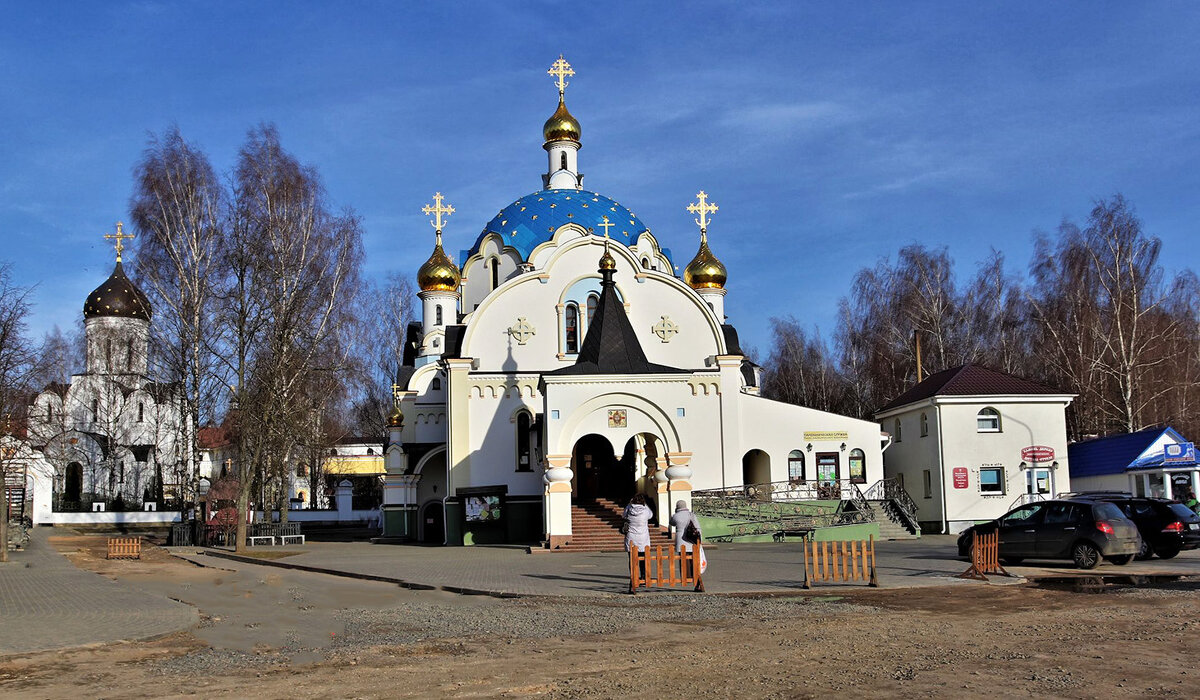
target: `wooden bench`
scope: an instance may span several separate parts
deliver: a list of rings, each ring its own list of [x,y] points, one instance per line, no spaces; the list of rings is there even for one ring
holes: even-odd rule
[[[247,540],[250,546],[258,546],[265,540],[267,544],[274,545],[275,543],[275,535],[257,535],[255,536],[247,536]]]
[[[284,535],[279,536],[281,546],[282,545],[286,545],[292,543],[303,545],[305,544],[305,536],[301,534],[288,534]]]
[[[701,546],[694,545],[691,554],[681,549],[677,553],[673,547],[668,547],[665,555],[663,546],[659,545],[653,550],[649,547],[641,548],[631,547],[629,551],[630,573],[630,594],[636,594],[639,587],[668,587],[694,585],[694,591],[704,592],[701,576]]]
[[[141,544],[140,537],[135,537],[131,538],[109,538],[107,541],[107,559],[140,559],[141,551]]]

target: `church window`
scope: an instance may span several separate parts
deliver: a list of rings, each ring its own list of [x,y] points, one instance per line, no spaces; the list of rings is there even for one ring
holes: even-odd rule
[[[573,303],[567,305],[564,313],[565,325],[565,349],[566,353],[573,354],[578,353],[578,307]]]
[[[434,377],[431,384],[431,389],[435,391],[441,390],[442,386],[441,379],[437,377]]]
[[[435,307],[435,325],[439,327],[443,325],[443,309],[440,305]]]
[[[865,454],[863,450],[857,448],[850,450],[849,459],[849,472],[851,483],[862,484],[866,483],[865,460]]]
[[[133,360],[134,350],[133,345],[133,341],[129,340],[127,344],[126,351],[126,364],[127,370],[132,371],[134,366]]]
[[[790,482],[795,483],[801,483],[805,482],[805,462],[804,453],[800,450],[794,450],[789,453],[788,462],[788,477]]]
[[[641,263],[643,268],[648,269],[650,269],[651,265],[650,264],[649,258],[642,258]]]
[[[46,414],[46,422],[49,423],[53,421],[54,417],[54,407],[48,404]]]
[[[119,476],[118,481],[123,484],[125,480],[125,466],[124,461],[118,461],[118,470]]]
[[[499,258],[493,258],[490,260],[491,274],[491,289],[496,289],[499,285]]]
[[[368,447],[367,450],[367,455],[374,455],[374,449],[370,447]]]
[[[298,463],[296,471],[296,477],[308,477],[308,466],[304,463]]]
[[[144,422],[144,403],[139,402],[138,407],[138,411],[137,422]]]
[[[99,402],[97,398],[93,398],[91,409],[92,417],[92,421],[96,423],[99,419],[98,416]]]
[[[922,438],[928,436],[929,429],[928,426],[928,418],[926,413],[922,412],[920,415],[920,434]]]
[[[108,338],[105,342],[105,362],[106,366],[109,370],[113,370],[112,363],[112,339]]]
[[[560,169],[564,170],[568,170],[568,159],[565,151],[560,154]]]
[[[902,442],[901,422],[899,418],[896,418],[894,422],[894,438],[896,443]]]
[[[532,449],[531,421],[529,412],[521,411],[517,416],[516,424],[517,458],[517,464],[516,471],[532,471],[531,457]]]
[[[436,348],[440,347],[440,340],[436,338],[432,341],[432,347],[436,349]]]
[[[598,295],[594,294],[590,294],[587,299],[586,306],[586,311],[587,313],[586,318],[588,325],[592,322],[595,312],[598,306]]]

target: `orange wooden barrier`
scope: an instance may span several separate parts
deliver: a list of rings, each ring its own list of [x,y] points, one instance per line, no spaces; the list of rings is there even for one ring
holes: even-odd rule
[[[974,529],[972,533],[971,564],[967,571],[959,575],[960,578],[967,578],[986,581],[988,575],[1011,575],[999,564],[999,540],[998,531],[984,534]]]
[[[107,559],[140,559],[141,551],[141,544],[140,537],[134,537],[132,538],[109,538],[107,542],[108,548]]]
[[[813,582],[836,582],[867,581],[869,586],[878,587],[875,562],[874,540],[872,535],[868,540],[836,541],[817,541],[805,539],[803,543],[804,557],[804,588],[811,589]]]
[[[660,544],[653,552],[650,547],[641,548],[631,547],[629,551],[630,573],[630,593],[636,593],[639,587],[669,587],[694,585],[694,590],[703,592],[704,588],[701,578],[701,547],[696,544],[690,554],[680,548],[679,552],[669,546],[664,554],[664,547]]]

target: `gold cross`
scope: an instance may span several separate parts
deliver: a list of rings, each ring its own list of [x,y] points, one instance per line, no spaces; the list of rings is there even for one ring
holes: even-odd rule
[[[134,234],[123,234],[123,222],[116,222],[116,234],[104,234],[104,238],[111,240],[115,240],[116,258],[116,262],[122,262],[122,254],[124,247],[123,240],[129,240],[134,238]]]
[[[695,221],[700,227],[702,233],[706,232],[706,229],[709,222],[708,214],[718,211],[718,206],[714,203],[707,203],[707,195],[704,191],[700,191],[697,196],[699,201],[691,204],[687,208],[688,211],[699,216]]]
[[[394,382],[391,387],[392,393],[393,401],[395,405],[399,405],[401,401],[402,397],[402,387]]]
[[[609,235],[609,229],[616,224],[610,222],[607,216],[602,216],[602,223],[599,223],[598,226],[604,229],[604,234],[607,239]]]
[[[436,220],[431,223],[439,234],[443,228],[443,215],[448,216],[456,211],[449,205],[443,206],[443,197],[439,191],[434,196],[434,206],[426,205],[422,208],[422,212],[427,216],[433,214]]]
[[[570,65],[564,58],[561,53],[559,57],[552,65],[551,68],[547,71],[549,75],[556,77],[556,83],[560,93],[560,97],[564,94],[565,88],[569,83],[564,79],[575,74]]]

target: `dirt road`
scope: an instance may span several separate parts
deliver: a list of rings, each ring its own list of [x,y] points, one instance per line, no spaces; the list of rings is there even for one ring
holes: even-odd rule
[[[84,538],[57,543],[80,565],[198,606],[204,620],[197,629],[165,639],[0,659],[0,695],[7,697],[165,697],[182,696],[279,698],[332,697],[817,697],[834,693],[873,697],[1025,696],[1083,698],[1194,696],[1200,676],[1194,661],[1200,654],[1200,584],[1185,582],[1158,589],[1124,589],[1095,595],[1014,585],[899,590],[838,589],[813,595],[766,599],[727,598],[689,594],[652,594],[607,600],[499,599],[402,590],[390,585],[222,562],[223,569],[198,567],[152,548],[143,562],[105,562],[96,543]]]

